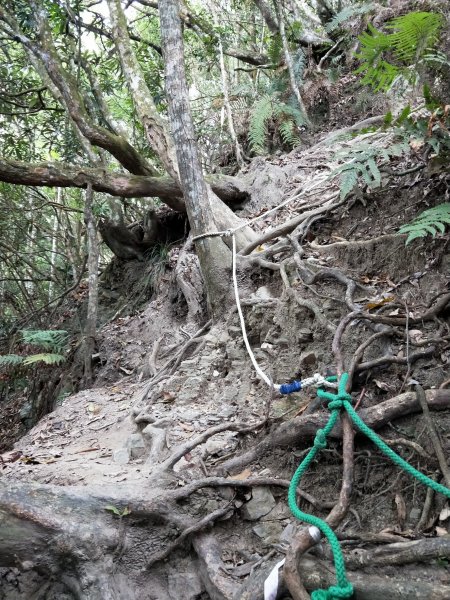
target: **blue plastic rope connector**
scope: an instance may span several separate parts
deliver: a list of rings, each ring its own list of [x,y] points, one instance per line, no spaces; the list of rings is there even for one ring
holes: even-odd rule
[[[296,380],[292,382],[292,383],[280,385],[279,392],[282,394],[290,394],[301,390],[302,388],[302,382]]]

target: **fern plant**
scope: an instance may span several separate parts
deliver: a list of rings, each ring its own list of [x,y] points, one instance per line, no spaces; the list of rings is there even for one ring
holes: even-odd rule
[[[366,143],[361,143],[348,151],[348,150],[337,152],[333,158],[344,162],[330,173],[330,179],[338,175],[340,176],[340,194],[341,200],[344,200],[355,187],[361,179],[366,184],[369,189],[375,189],[381,186],[381,173],[376,160],[380,158],[389,163],[391,156],[400,156],[409,149],[407,143],[395,143],[386,148],[378,146],[372,146]]]
[[[389,89],[396,78],[400,75],[411,81],[417,80],[417,68],[420,63],[430,61],[430,57],[437,56],[433,51],[443,25],[443,19],[441,15],[429,12],[412,12],[389,21],[385,28],[393,33],[384,33],[369,24],[367,32],[363,33],[359,38],[361,45],[360,53],[355,56],[363,62],[355,73],[364,73],[363,83],[371,85],[376,91]]]
[[[415,220],[408,224],[402,226],[399,231],[400,234],[408,234],[406,241],[406,246],[415,239],[425,237],[428,235],[435,237],[438,232],[444,233],[446,226],[450,224],[450,203],[444,203],[426,210],[419,215]]]
[[[68,341],[68,335],[67,331],[61,330],[21,330],[22,343],[29,345],[35,346],[47,352],[23,356],[15,354],[0,355],[0,367],[4,367],[7,369],[13,369],[19,366],[29,366],[38,363],[42,363],[50,365],[60,364],[65,360],[64,351]]]
[[[251,148],[255,153],[264,153],[269,121],[273,120],[277,128],[284,143],[292,147],[299,142],[299,137],[296,130],[298,127],[305,124],[305,119],[300,111],[281,101],[278,94],[271,95],[265,94],[256,102],[252,110],[248,135]]]
[[[350,5],[345,7],[335,15],[325,28],[325,30],[329,33],[339,28],[344,22],[353,17],[363,15],[369,12],[374,9],[374,3],[365,3],[359,6],[354,5]]]

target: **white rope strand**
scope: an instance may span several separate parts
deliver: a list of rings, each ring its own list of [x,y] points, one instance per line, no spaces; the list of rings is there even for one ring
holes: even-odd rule
[[[236,271],[236,243],[235,236],[233,233],[232,238],[232,274],[235,298],[237,309],[239,316],[243,340],[252,363],[259,376],[268,386],[272,386],[272,383],[268,376],[262,371],[257,362],[248,340],[244,318],[240,302]],[[279,386],[274,385],[275,389],[279,389]]]

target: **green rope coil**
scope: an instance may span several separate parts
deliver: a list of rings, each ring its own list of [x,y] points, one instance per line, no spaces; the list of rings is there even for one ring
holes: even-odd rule
[[[337,538],[334,532],[328,524],[318,517],[305,513],[299,509],[296,499],[296,491],[302,477],[315,457],[321,449],[326,447],[328,435],[335,425],[341,410],[346,410],[356,427],[363,433],[389,458],[397,465],[423,484],[450,498],[450,489],[434,481],[413,467],[397,454],[379,438],[377,434],[362,420],[351,405],[351,396],[346,390],[348,379],[348,373],[343,373],[338,384],[338,393],[334,394],[321,389],[317,391],[318,396],[328,401],[328,407],[331,412],[329,419],[324,429],[319,429],[316,433],[313,446],[296,471],[291,481],[288,492],[288,505],[293,515],[300,520],[317,527],[328,540],[333,553],[337,584],[325,590],[320,589],[313,591],[311,596],[312,600],[337,600],[343,598],[350,598],[353,594],[353,587],[347,579],[343,555]]]
[[[300,520],[317,527],[328,540],[333,553],[337,582],[337,586],[332,586],[326,590],[319,589],[314,591],[311,596],[312,600],[332,600],[351,597],[353,593],[353,588],[346,575],[345,564],[339,542],[334,532],[328,524],[318,517],[305,513],[299,509],[296,499],[296,491],[302,476],[316,455],[321,449],[326,447],[326,440],[328,435],[334,427],[338,418],[343,401],[351,401],[351,396],[345,392],[346,380],[343,376],[339,383],[338,394],[334,395],[329,407],[332,411],[324,429],[317,431],[312,448],[297,469],[291,481],[288,492],[288,505],[293,515]]]

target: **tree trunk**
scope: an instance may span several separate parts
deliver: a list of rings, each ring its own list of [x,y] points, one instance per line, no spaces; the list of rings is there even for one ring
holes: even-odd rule
[[[159,5],[162,47],[165,64],[165,81],[168,100],[170,121],[176,147],[179,173],[188,216],[193,236],[217,230],[211,205],[213,194],[203,177],[190,111],[184,66],[182,34],[177,0],[160,0]],[[228,296],[230,291],[229,280],[230,252],[220,237],[212,237],[200,240],[196,244],[203,276],[205,281],[209,306],[213,314],[223,313],[224,298]]]
[[[92,383],[92,357],[95,347],[96,325],[97,319],[98,297],[98,270],[99,248],[94,216],[92,211],[93,197],[92,186],[89,184],[86,191],[85,218],[88,253],[88,275],[89,286],[87,315],[85,327],[84,344],[84,383],[85,387],[89,387]]]

